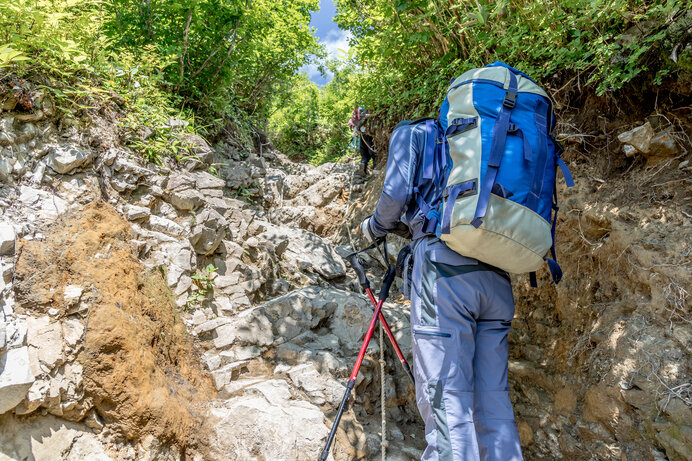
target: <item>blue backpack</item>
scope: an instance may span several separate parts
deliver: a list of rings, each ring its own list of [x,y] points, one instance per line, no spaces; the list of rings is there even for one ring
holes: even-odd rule
[[[496,62],[485,67],[471,70],[451,81],[437,122],[426,119],[426,150],[414,190],[417,203],[426,216],[425,232],[436,233],[452,250],[512,273],[531,273],[531,282],[535,287],[535,272],[546,261],[554,282],[561,280],[562,272],[556,261],[554,240],[557,215],[556,168],[561,168],[568,187],[575,185],[568,169],[560,156],[562,149],[552,135],[556,121],[549,96],[527,75],[501,62]]]

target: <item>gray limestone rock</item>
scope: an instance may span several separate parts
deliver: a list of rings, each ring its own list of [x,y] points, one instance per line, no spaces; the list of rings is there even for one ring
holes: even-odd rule
[[[27,317],[27,339],[32,369],[35,376],[52,371],[58,365],[64,361],[63,350],[63,340],[61,323],[53,321],[49,317],[45,316],[40,318]]]
[[[281,258],[288,263],[287,269],[291,272],[312,272],[320,275],[328,280],[342,276],[346,274],[346,265],[328,241],[317,235],[302,229],[296,229],[280,226],[271,226],[264,232],[258,235],[257,239],[268,241],[278,248],[285,246],[285,250],[281,254]]]
[[[22,348],[11,349],[0,355],[0,414],[3,414],[17,406],[23,399],[34,381],[34,376],[31,369],[29,355],[27,346]]]
[[[196,190],[192,189],[187,189],[179,191],[172,191],[168,196],[168,201],[179,210],[188,211],[193,211],[204,205],[204,198],[202,194]]]
[[[194,226],[192,227],[189,239],[195,250],[198,254],[205,255],[209,255],[215,252],[226,235],[227,221],[217,212],[211,209],[205,209],[196,215]]]
[[[174,236],[182,236],[185,232],[183,228],[172,220],[162,217],[154,215],[150,215],[149,218],[149,227],[154,231]]]
[[[47,165],[58,174],[68,174],[72,172],[77,168],[89,165],[92,160],[92,154],[89,152],[84,152],[71,147],[59,147],[54,147],[48,157]]]
[[[149,208],[132,205],[126,205],[124,210],[128,221],[134,221],[143,219],[151,215]]]
[[[14,255],[16,234],[13,226],[8,223],[0,223],[0,255]]]
[[[214,459],[224,459],[229,452],[239,459],[252,459],[256,458],[278,460],[317,459],[328,434],[323,413],[318,407],[304,400],[295,399],[288,383],[281,379],[274,379],[254,384],[244,383],[237,392],[240,394],[211,409],[211,413],[218,421],[210,435],[210,453]]]

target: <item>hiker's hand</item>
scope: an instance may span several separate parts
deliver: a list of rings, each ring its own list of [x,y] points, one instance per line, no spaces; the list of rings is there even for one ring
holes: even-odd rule
[[[390,232],[392,233],[409,240],[413,237],[407,225],[401,221],[400,220],[397,224],[395,229]]]
[[[375,238],[372,233],[370,226],[370,221],[372,217],[373,216],[370,216],[365,219],[364,219],[360,225],[360,228],[361,232],[366,239],[369,243],[374,243],[376,239]]]

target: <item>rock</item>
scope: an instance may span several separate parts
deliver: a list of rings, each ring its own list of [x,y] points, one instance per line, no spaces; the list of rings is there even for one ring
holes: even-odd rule
[[[166,182],[165,186],[168,191],[181,191],[190,189],[194,188],[195,184],[195,179],[190,173],[186,173],[182,172],[182,173],[171,174],[168,178]]]
[[[194,226],[192,227],[189,239],[195,250],[198,254],[205,255],[209,255],[215,252],[219,245],[226,235],[227,221],[218,213],[211,209],[206,209],[196,215]]]
[[[311,398],[311,402],[320,405],[328,402],[333,406],[338,406],[345,390],[345,387],[332,378],[321,375],[315,367],[315,363],[306,363],[289,369],[287,373],[294,385],[307,393]]]
[[[60,215],[67,211],[68,203],[64,200],[57,196],[53,195],[45,198],[41,201],[40,206],[39,214],[43,219],[50,220],[54,220]]]
[[[225,296],[217,297],[215,295],[213,303],[220,312],[225,315],[231,315],[235,314],[235,310],[233,304],[229,298]]]
[[[2,152],[0,152],[0,179],[4,182],[11,182],[11,174],[13,170],[13,165],[14,159],[4,157]]]
[[[181,136],[181,141],[187,145],[193,157],[186,162],[185,168],[191,171],[198,168],[202,168],[206,166],[210,166],[213,162],[213,151],[206,141],[201,136],[191,133],[186,133]]]
[[[224,169],[224,175],[226,186],[232,189],[236,190],[249,185],[252,180],[252,176],[251,171],[247,168],[240,168],[236,167],[229,169]]]
[[[80,300],[83,293],[82,287],[78,285],[66,285],[63,290],[63,298],[67,307],[71,307],[78,304]]]
[[[195,184],[196,188],[201,190],[208,189],[221,189],[225,186],[226,182],[222,179],[205,172],[195,173]]]
[[[239,345],[248,345],[265,346],[282,344],[290,341],[307,331],[318,326],[325,318],[336,319],[340,336],[345,344],[356,342],[361,338],[369,320],[367,303],[363,298],[354,296],[348,292],[331,288],[308,287],[269,301],[263,305],[243,312],[232,318],[232,322],[216,329],[214,343],[217,350]]]
[[[326,177],[308,188],[299,194],[300,195],[290,202],[295,205],[307,205],[315,207],[323,207],[335,200],[338,195],[344,191],[344,187],[348,184],[348,176],[341,174],[334,174]]]
[[[7,345],[9,349],[14,348],[20,347],[26,345],[27,331],[27,326],[26,322],[22,319],[17,319],[11,320],[6,325]]]
[[[225,459],[230,452],[238,459],[306,460],[318,458],[328,433],[323,414],[318,407],[306,401],[294,399],[287,382],[278,378],[245,387],[242,394],[226,401],[223,405],[212,408],[211,412],[218,420],[210,437],[213,441],[209,444],[212,459]]]
[[[7,343],[6,326],[4,320],[0,320],[0,354],[5,348]]]
[[[73,348],[79,345],[84,335],[85,331],[85,327],[82,322],[76,319],[69,319],[62,322],[62,330],[63,336],[67,345]]]
[[[182,227],[173,221],[169,219],[162,217],[154,215],[149,215],[149,227],[154,231],[160,232],[166,234],[174,236],[182,236],[185,231]]]
[[[135,460],[134,456],[125,455],[127,445],[120,444],[117,457],[112,458],[107,455],[105,446],[87,425],[71,422],[49,415],[38,418],[17,418],[7,415],[0,422],[3,428],[0,438],[0,459],[6,460],[63,461],[113,461],[117,459]]]
[[[31,361],[32,370],[35,376],[52,371],[63,359],[63,355],[62,351],[63,347],[62,327],[60,323],[53,321],[49,317],[45,316],[37,319],[31,317],[27,318],[27,340],[29,348],[29,354]]]
[[[13,226],[8,223],[0,223],[0,255],[14,255],[16,234]]]
[[[673,157],[677,155],[678,151],[675,141],[671,134],[668,132],[663,132],[654,136],[651,140],[648,152],[649,156],[661,157],[665,158],[669,157]]]
[[[623,145],[623,150],[625,154],[626,157],[630,157],[634,156],[638,152],[636,148],[633,146],[628,144],[624,144],[626,145]]]
[[[259,240],[269,241],[276,246],[285,245],[286,249],[280,257],[289,263],[289,271],[298,273],[304,271],[316,273],[329,280],[346,274],[346,266],[342,259],[336,252],[330,243],[317,235],[302,229],[293,229],[277,226],[272,226],[268,230],[257,236]]]
[[[31,370],[28,347],[20,347],[22,348],[10,349],[0,356],[0,414],[3,414],[15,407],[22,401],[34,381],[34,376]]]
[[[86,153],[70,147],[54,147],[52,151],[49,155],[47,165],[58,174],[68,174],[77,168],[85,166],[91,163],[92,159],[91,153]]]
[[[188,211],[194,211],[204,204],[204,196],[197,191],[192,189],[187,189],[185,190],[171,192],[168,197],[169,202],[179,210]]]
[[[31,206],[35,204],[39,201],[40,197],[40,190],[36,189],[26,186],[20,186],[20,195],[19,199],[22,204],[26,206]]]
[[[134,221],[142,219],[147,217],[151,215],[149,208],[132,205],[125,205],[125,211],[126,219],[129,221]]]
[[[650,123],[647,122],[643,125],[635,128],[631,130],[618,135],[618,139],[621,143],[630,145],[637,149],[640,153],[645,153],[649,152],[649,148],[651,141],[655,133]]]
[[[212,371],[212,378],[214,381],[215,386],[218,391],[222,389],[233,380],[237,378],[242,368],[246,366],[248,362],[246,361],[240,361],[231,363],[221,368]]]
[[[194,331],[197,335],[201,335],[215,330],[219,327],[226,324],[231,323],[231,318],[227,317],[217,317],[207,321],[195,327]]]
[[[260,308],[243,312],[233,319],[233,323],[222,325],[215,330],[214,347],[217,349],[223,349],[235,344],[266,346],[272,344],[274,340],[271,323],[267,318],[264,312]]]

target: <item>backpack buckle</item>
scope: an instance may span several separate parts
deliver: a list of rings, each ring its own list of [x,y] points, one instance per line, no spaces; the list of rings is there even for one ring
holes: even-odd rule
[[[504,98],[503,102],[503,106],[511,110],[515,107],[517,98],[517,93],[513,92],[507,91]]]
[[[510,134],[514,133],[518,131],[518,128],[516,124],[515,123],[511,123],[508,126],[508,130],[506,131]]]

